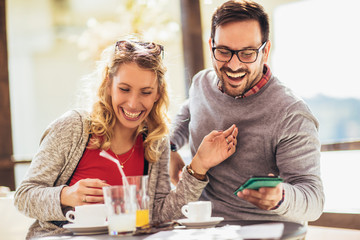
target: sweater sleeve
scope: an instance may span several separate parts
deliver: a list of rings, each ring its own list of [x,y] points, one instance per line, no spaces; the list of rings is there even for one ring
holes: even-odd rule
[[[189,103],[189,99],[187,99],[183,104],[180,109],[180,110],[173,121],[171,129],[170,141],[176,145],[178,149],[179,149],[187,143],[189,139],[189,124],[190,120]]]
[[[284,202],[273,212],[291,220],[306,221],[312,221],[318,219],[323,210],[324,202],[323,186],[320,176],[320,143],[317,130],[318,122],[307,109],[301,107],[296,110],[291,110],[277,128],[278,136],[278,142],[276,150],[276,161],[280,172],[280,176],[284,177],[285,183],[283,184],[285,193]]]
[[[82,123],[80,115],[74,111],[64,115],[50,125],[45,132],[42,138],[39,149],[34,157],[26,175],[16,191],[14,203],[18,210],[29,217],[44,221],[65,220],[60,202],[60,194],[62,189],[65,185],[57,183],[59,177],[68,164],[75,144],[80,137],[81,131],[76,131],[73,129],[82,129]]]
[[[170,190],[170,180],[168,171],[169,153],[169,147],[168,140],[166,140],[167,144],[163,144],[166,146],[163,150],[159,162],[157,162],[158,168],[153,170],[157,171],[156,176],[157,174],[155,193],[153,206],[152,223],[169,221],[183,217],[181,211],[181,207],[191,201],[197,201],[208,182],[208,178],[206,181],[200,181],[193,177],[188,172],[183,170],[182,178],[177,185],[175,189]]]

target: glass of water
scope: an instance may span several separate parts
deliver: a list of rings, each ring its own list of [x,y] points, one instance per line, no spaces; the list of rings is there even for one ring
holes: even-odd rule
[[[109,186],[103,187],[104,200],[107,212],[109,235],[131,235],[136,229],[136,216],[137,206],[136,189],[136,185],[130,185],[126,186]]]

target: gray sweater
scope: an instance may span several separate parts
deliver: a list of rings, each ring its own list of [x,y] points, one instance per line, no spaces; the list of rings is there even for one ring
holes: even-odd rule
[[[219,91],[217,85],[218,79],[213,69],[208,69],[200,72],[194,77],[189,95],[189,100],[185,102],[173,123],[171,141],[179,147],[183,146],[188,140],[192,155],[194,155],[204,136],[213,129],[223,130],[235,123],[239,130],[237,138],[237,150],[233,155],[220,164],[208,171],[209,183],[204,190],[200,199],[213,201],[213,215],[222,216],[226,219],[271,220],[280,220],[301,222],[315,220],[321,215],[324,203],[324,196],[322,182],[320,178],[320,143],[318,137],[318,123],[304,102],[298,98],[276,78],[272,76],[266,85],[257,93],[242,99],[236,99]],[[285,195],[284,202],[275,210],[262,210],[232,194],[250,175],[265,175],[269,173],[280,175],[284,180],[284,189]]]
[[[66,221],[65,214],[71,207],[62,207],[60,203],[60,192],[72,175],[82,156],[89,138],[88,130],[89,128],[88,113],[81,111],[69,111],[50,125],[45,132],[42,138],[39,150],[33,159],[30,167],[20,186],[18,188],[15,195],[15,205],[19,211],[32,218],[38,219],[30,228],[27,238],[58,234],[68,232],[68,230],[59,227],[50,221]],[[199,181],[186,172],[175,190],[170,191],[170,183],[168,171],[169,151],[169,139],[165,137],[159,145],[161,155],[156,163],[149,164],[149,179],[150,217],[152,223],[166,221],[183,217],[181,210],[181,206],[190,202],[198,199],[203,189],[206,185],[208,181]]]

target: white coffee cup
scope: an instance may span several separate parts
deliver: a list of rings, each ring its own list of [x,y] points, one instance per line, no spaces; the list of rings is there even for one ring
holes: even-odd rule
[[[89,204],[91,205],[87,205],[75,206],[75,211],[71,210],[66,213],[66,219],[70,222],[80,226],[103,226],[106,222],[106,211],[105,204]]]
[[[185,216],[191,221],[195,222],[199,222],[208,221],[211,217],[212,209],[212,205],[210,201],[198,201],[194,202],[190,202],[182,207],[181,210],[184,216]]]

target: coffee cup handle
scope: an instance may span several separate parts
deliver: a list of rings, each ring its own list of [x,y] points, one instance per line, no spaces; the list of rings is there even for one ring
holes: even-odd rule
[[[181,209],[181,213],[182,212],[184,216],[188,217],[189,212],[188,211],[188,207],[189,209],[188,205],[184,205]]]
[[[76,222],[75,221],[75,211],[70,210],[65,214],[67,215],[65,215],[67,220],[72,223]]]

